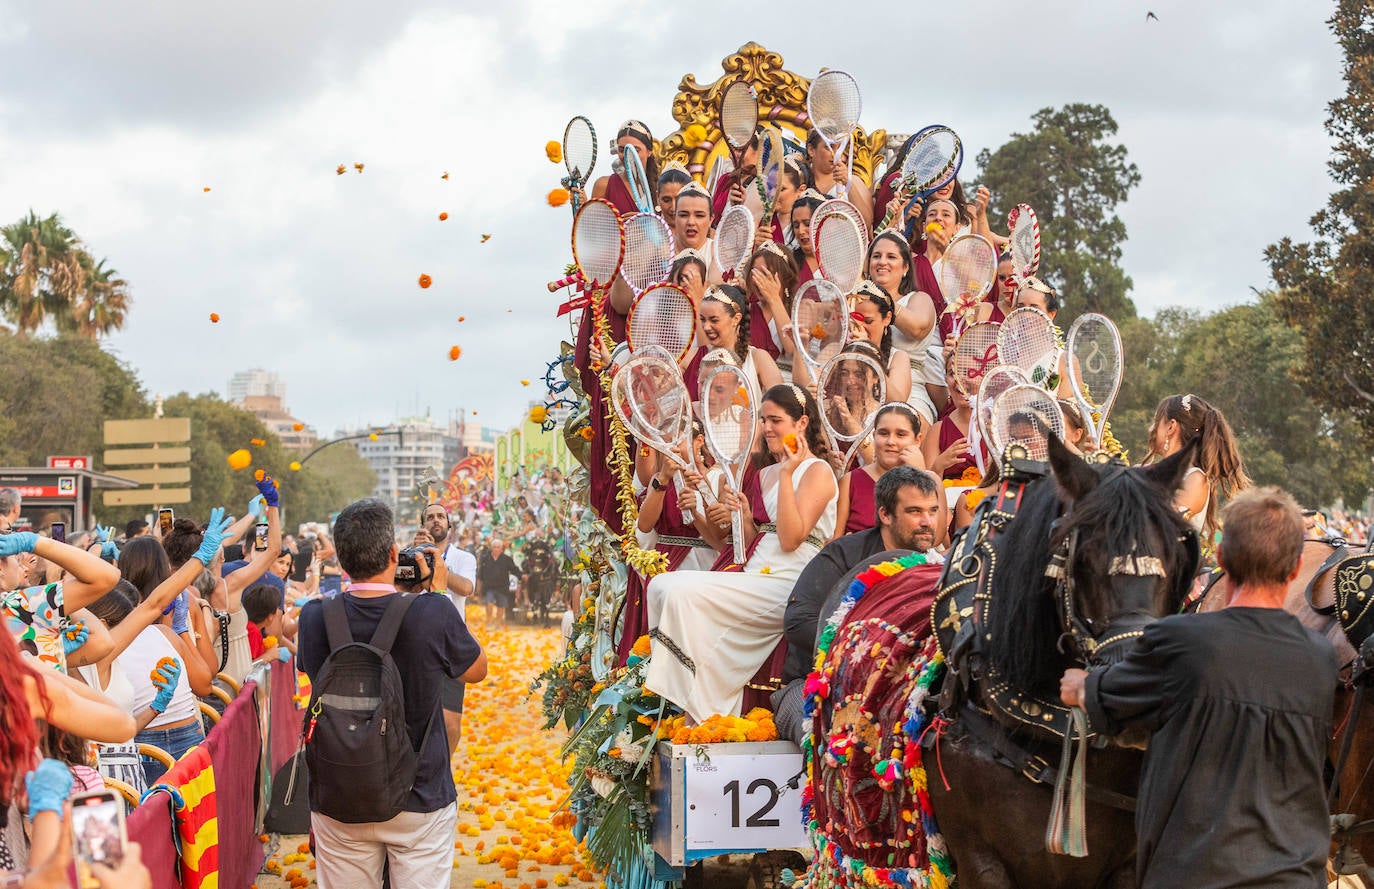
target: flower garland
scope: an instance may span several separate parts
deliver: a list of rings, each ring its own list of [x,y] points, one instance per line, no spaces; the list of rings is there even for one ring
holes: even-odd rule
[[[638,523],[638,504],[635,498],[632,479],[633,465],[628,444],[628,431],[613,407],[610,396],[611,388],[610,367],[602,367],[597,374],[604,393],[603,405],[612,442],[609,454],[609,466],[617,481],[617,497],[624,530],[621,537],[621,548],[626,564],[640,573],[647,580],[667,570],[668,562],[666,554],[655,550],[645,550],[639,546],[634,530]],[[603,309],[605,294],[598,290],[593,294],[591,310],[594,314],[595,337],[609,350],[612,344],[608,322]]]
[[[904,780],[917,802],[919,811],[910,817],[919,817],[925,836],[929,867],[876,867],[848,855],[824,835],[815,816],[816,754],[814,715],[828,697],[837,666],[825,663],[837,634],[858,601],[877,583],[911,567],[934,561],[923,554],[914,553],[899,559],[874,565],[855,578],[818,640],[814,669],[806,681],[803,706],[804,726],[803,748],[807,779],[802,796],[802,815],[817,855],[807,873],[795,884],[800,889],[825,889],[829,887],[857,885],[911,889],[947,889],[953,878],[953,863],[937,826],[928,792],[927,775],[921,760],[920,739],[927,721],[924,706],[933,684],[944,674],[944,660],[937,650],[931,649],[905,705],[902,725],[903,747],[893,747],[892,757],[874,763],[874,774],[883,788],[892,789]],[[830,745],[825,754],[842,761],[848,756],[843,744]]]

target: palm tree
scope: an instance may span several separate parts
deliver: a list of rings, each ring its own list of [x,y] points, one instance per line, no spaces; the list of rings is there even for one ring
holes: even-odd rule
[[[60,331],[71,331],[92,339],[121,327],[128,311],[128,283],[117,277],[116,270],[106,267],[105,260],[95,261],[74,232],[54,213],[43,219],[31,210],[25,218],[0,229],[0,315],[14,324],[16,334],[25,337],[36,332],[50,319]]]
[[[127,282],[119,277],[116,270],[106,265],[107,260],[102,259],[97,262],[83,248],[77,255],[86,279],[84,287],[72,303],[67,315],[56,315],[55,320],[59,331],[69,331],[92,340],[122,327],[131,301]]]

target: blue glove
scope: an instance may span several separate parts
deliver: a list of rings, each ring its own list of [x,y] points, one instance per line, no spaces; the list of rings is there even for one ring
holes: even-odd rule
[[[207,528],[204,533],[202,543],[193,556],[205,566],[209,566],[219,551],[226,533],[232,523],[232,519],[224,516],[224,508],[216,507],[212,511]]]
[[[179,635],[189,632],[189,606],[187,593],[183,590],[172,603],[173,611],[172,629],[175,634]]]
[[[38,535],[34,532],[20,531],[0,536],[0,558],[16,555],[22,553],[33,552],[39,539]]]
[[[160,714],[164,712],[171,703],[182,669],[180,661],[175,659],[172,664],[164,665],[156,671],[161,680],[154,680],[153,684],[158,690],[150,706],[155,711]]]
[[[100,557],[106,560],[117,561],[120,554],[119,546],[113,541],[106,541],[101,544],[101,550]]]
[[[266,505],[263,495],[259,494],[249,501],[247,509],[248,514],[258,519],[262,519],[265,515],[266,509]]]
[[[96,525],[96,532],[98,541],[102,543],[110,542],[112,537],[113,530],[113,526],[104,526]]]
[[[291,662],[292,652],[284,646],[278,648],[278,661],[284,664]]]
[[[268,475],[264,475],[263,480],[255,482],[256,486],[268,507],[279,507],[279,502],[278,491],[274,479]]]
[[[37,768],[26,774],[25,782],[29,805],[28,813],[31,820],[40,812],[45,811],[53,812],[61,817],[73,783],[71,772],[65,764],[53,759],[44,759]]]
[[[307,596],[302,596],[293,600],[293,605],[299,609],[312,600]]]
[[[64,656],[69,656],[85,644],[89,636],[89,629],[83,621],[77,620],[69,622],[60,635]],[[69,633],[73,633],[76,638],[69,638]]]

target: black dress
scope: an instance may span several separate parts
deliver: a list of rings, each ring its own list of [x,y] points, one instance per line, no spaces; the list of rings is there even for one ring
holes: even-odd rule
[[[1282,610],[1234,607],[1206,614],[1168,617],[1150,626],[1123,662],[1090,673],[1085,687],[1085,705],[1094,728],[1114,734],[1130,726],[1153,732],[1141,775],[1136,813],[1139,887],[1324,887],[1329,833],[1322,770],[1330,731],[1338,665],[1331,645]]]

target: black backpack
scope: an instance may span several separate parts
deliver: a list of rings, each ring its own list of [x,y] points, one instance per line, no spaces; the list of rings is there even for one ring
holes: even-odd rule
[[[412,789],[421,757],[407,730],[403,679],[389,651],[415,595],[393,595],[369,643],[353,640],[342,597],[324,600],[322,610],[330,651],[314,684],[311,705],[303,736],[312,810],[344,823],[370,823],[386,821],[398,814]],[[424,736],[430,737],[434,714]]]

